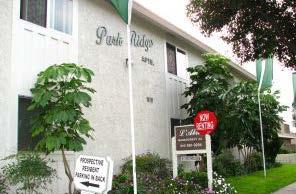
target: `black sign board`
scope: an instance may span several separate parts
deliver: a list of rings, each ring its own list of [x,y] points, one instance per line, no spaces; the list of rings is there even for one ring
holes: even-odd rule
[[[192,124],[187,126],[176,126],[175,128],[176,146],[176,150],[178,151],[197,150],[202,150],[206,149],[206,145],[205,136],[200,136]]]

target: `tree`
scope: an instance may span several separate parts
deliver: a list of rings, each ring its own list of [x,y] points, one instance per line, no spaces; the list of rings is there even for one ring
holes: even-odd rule
[[[260,152],[262,151],[261,146],[261,136],[259,123],[258,96],[258,85],[256,82],[246,81],[242,81],[233,86],[225,95],[225,99],[226,103],[229,108],[228,116],[232,123],[234,129],[238,135],[234,135],[231,141],[228,142],[228,147],[232,147],[237,146],[246,160],[253,150]],[[286,110],[287,107],[280,105],[279,100],[278,91],[272,92],[268,89],[261,93],[260,95],[262,114],[263,133],[267,162],[271,163],[275,163],[275,158],[282,144],[278,136],[278,130],[283,120],[278,114]]]
[[[224,137],[226,137],[226,129],[229,125],[227,124],[228,122],[225,116],[227,115],[227,108],[223,96],[229,89],[232,83],[234,83],[233,76],[231,75],[227,65],[229,60],[222,56],[217,54],[204,54],[202,56],[204,60],[204,64],[191,67],[187,69],[190,74],[191,83],[184,93],[185,97],[189,97],[191,98],[189,102],[181,106],[181,108],[186,109],[189,116],[186,120],[187,123],[192,123],[194,117],[198,111],[205,109],[215,112],[215,113],[219,119],[219,123],[217,129],[212,137],[213,142],[213,149],[215,153],[219,153],[222,149],[226,147]]]
[[[83,147],[86,143],[85,137],[90,138],[92,129],[88,120],[83,117],[82,107],[91,107],[91,94],[96,91],[88,86],[94,73],[89,69],[73,64],[62,64],[60,65],[54,65],[49,67],[44,71],[38,74],[37,80],[34,86],[31,90],[33,98],[29,110],[38,109],[40,113],[33,122],[32,135],[34,137],[38,137],[38,143],[36,148],[47,153],[51,153],[55,151],[61,150],[64,164],[65,172],[69,180],[69,194],[72,194],[72,187],[73,177],[67,160],[65,154],[65,150],[77,152],[83,150]]]
[[[215,112],[218,118],[218,129],[212,134],[213,144],[213,149],[214,153],[219,154],[223,149],[237,147],[242,151],[246,148],[252,149],[257,151],[261,151],[260,127],[258,106],[257,91],[258,87],[256,82],[248,81],[242,81],[235,83],[232,75],[227,67],[228,61],[222,56],[215,54],[208,54],[203,55],[204,61],[204,65],[198,65],[187,69],[190,73],[191,83],[184,93],[185,97],[191,97],[190,101],[181,107],[186,109],[189,115],[187,120],[192,123],[194,117],[198,111],[205,109]],[[278,101],[278,92],[273,93],[268,89],[261,94],[261,102],[264,133],[264,140],[268,158],[270,162],[274,162],[275,157],[279,150],[280,144],[278,137],[277,131],[280,127],[282,120],[279,116],[280,112],[284,111],[286,107],[281,105]],[[246,158],[248,153],[245,153]]]
[[[233,46],[233,51],[243,62],[256,60],[260,57],[266,58],[271,55],[275,56],[288,67],[296,68],[296,0],[227,0],[223,1],[211,0],[191,0],[187,8],[188,15],[192,22],[197,24],[201,27],[203,34],[210,35],[214,32],[224,32],[224,36],[221,37]]]

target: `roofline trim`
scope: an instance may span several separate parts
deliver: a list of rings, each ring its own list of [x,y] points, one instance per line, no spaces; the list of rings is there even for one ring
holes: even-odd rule
[[[168,32],[182,37],[193,44],[194,45],[199,48],[204,52],[219,53],[214,49],[205,44],[193,36],[186,32],[180,28],[164,19],[158,15],[154,13],[137,2],[133,0],[133,10],[136,14],[141,15],[156,23],[164,28]],[[244,77],[251,80],[256,80],[256,77],[252,74],[232,61],[230,59],[230,64],[229,62],[230,67],[240,74]]]

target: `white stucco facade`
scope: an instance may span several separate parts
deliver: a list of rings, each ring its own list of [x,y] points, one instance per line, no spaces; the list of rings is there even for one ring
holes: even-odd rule
[[[109,3],[103,0],[73,0],[73,35],[67,35],[48,28],[41,27],[19,19],[20,5],[20,0],[0,0],[1,43],[0,52],[0,140],[5,145],[0,152],[0,158],[17,150],[18,104],[18,96],[30,96],[30,89],[36,78],[38,72],[50,65],[66,62],[72,62],[84,65],[94,71],[95,75],[91,86],[97,91],[92,97],[92,107],[84,111],[94,130],[94,141],[90,140],[84,148],[83,153],[69,153],[69,159],[73,167],[75,157],[80,154],[102,156],[110,156],[114,161],[115,166],[114,173],[118,172],[123,159],[131,155],[131,142],[129,109],[128,72],[126,64],[127,53],[126,26]],[[162,157],[170,158],[171,151],[170,142],[171,133],[170,118],[181,119],[186,117],[185,112],[178,108],[187,100],[181,96],[189,80],[167,73],[166,42],[170,43],[186,52],[188,66],[200,65],[202,61],[201,54],[212,50],[173,25],[168,23],[136,3],[132,20],[132,29],[139,35],[153,41],[153,45],[149,49],[132,46],[132,64],[134,99],[136,153],[140,154],[148,151],[159,153]],[[102,44],[97,44],[97,31],[99,27],[106,27],[108,35],[122,37],[122,46],[108,45],[103,40]],[[237,76],[243,79],[249,79],[253,77],[235,64],[231,64],[231,68]],[[66,188],[62,178],[54,189],[55,193],[62,193]],[[152,59],[153,65],[143,61],[143,59]],[[56,166],[62,173],[62,165],[57,162]],[[53,156],[59,159],[59,152]]]

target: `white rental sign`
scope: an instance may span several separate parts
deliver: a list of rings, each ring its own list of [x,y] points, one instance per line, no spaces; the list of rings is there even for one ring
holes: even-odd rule
[[[212,174],[212,166],[211,143],[211,136],[207,134],[205,136],[201,136],[196,130],[194,126],[195,125],[187,125],[183,126],[175,126],[174,129],[175,133],[175,137],[172,138],[172,152],[173,172],[173,176],[174,178],[178,176],[178,156],[181,156],[181,160],[188,160],[186,161],[193,160],[198,160],[202,158],[195,158],[191,156],[193,158],[190,158],[185,155],[190,154],[201,154],[205,153],[207,157],[207,164],[208,186],[211,191],[212,189],[212,183],[213,179]]]
[[[74,181],[75,187],[79,190],[83,191],[82,193],[88,192],[91,193],[106,193],[111,190],[112,185],[113,167],[113,161],[109,158],[111,157],[102,157],[86,156],[80,155],[82,156],[79,156],[76,162],[76,166],[75,170]]]

